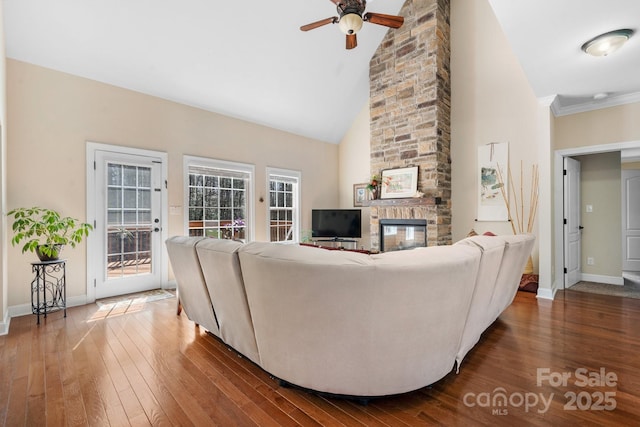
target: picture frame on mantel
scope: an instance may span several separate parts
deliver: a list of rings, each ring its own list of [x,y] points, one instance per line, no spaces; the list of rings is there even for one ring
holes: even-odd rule
[[[363,207],[365,201],[369,200],[369,191],[367,188],[368,183],[359,183],[357,184],[353,184],[353,207]]]
[[[418,178],[418,166],[410,167],[382,170],[382,186],[381,199],[408,198],[416,197]]]

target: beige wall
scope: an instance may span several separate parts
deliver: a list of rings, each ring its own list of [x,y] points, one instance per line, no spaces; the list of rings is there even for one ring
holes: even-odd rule
[[[581,225],[585,228],[582,232],[581,259],[582,273],[587,274],[622,278],[621,197],[621,165],[619,152],[606,153],[580,156],[575,157],[581,164],[581,207]],[[587,265],[587,257],[594,257],[595,265]],[[594,209],[590,213],[586,211],[586,205],[591,205]]]
[[[256,240],[266,240],[266,205],[257,200],[266,193],[265,170],[268,166],[302,171],[302,229],[310,229],[310,209],[332,207],[338,205],[338,146],[321,142],[93,81],[8,59],[8,112],[9,124],[7,208],[38,205],[59,209],[64,215],[85,219],[86,194],[85,183],[85,148],[88,141],[168,152],[168,205],[181,207],[183,203],[183,154],[255,164],[255,172]],[[31,279],[29,262],[33,260],[34,254],[21,254],[19,248],[9,248],[9,306],[26,304],[30,299],[28,283]],[[86,295],[86,250],[84,244],[74,250],[66,248],[69,297]],[[183,218],[181,214],[169,217],[169,235],[183,234]]]
[[[640,140],[640,103],[636,103],[565,116],[556,118],[555,135],[555,150],[563,149]]]
[[[353,208],[353,184],[366,183],[370,178],[370,118],[369,103],[367,102],[355,119],[351,127],[345,135],[339,146],[339,161],[340,193],[340,208]],[[367,249],[371,247],[370,238],[370,208],[362,207],[362,238],[358,243],[358,248],[363,247]]]
[[[3,3],[0,3],[0,211],[3,215],[0,215],[0,334],[4,333],[8,325],[8,291],[7,258],[6,218],[4,214],[6,211],[6,142],[7,138],[6,125],[7,121],[6,94],[6,69],[4,32]]]
[[[520,189],[520,165],[523,161],[525,193],[530,186],[531,167],[538,157],[538,124],[539,104],[487,0],[470,2],[462,0],[451,0],[451,22],[452,124],[452,228],[454,241],[461,239],[473,228],[479,233],[491,231],[497,234],[512,234],[511,226],[506,222],[476,222],[477,176],[477,147],[492,142],[509,142],[509,160],[514,178],[514,188]],[[516,207],[510,196],[512,211]],[[534,253],[534,266],[537,250],[537,244]],[[530,211],[526,203],[525,212]],[[525,204],[530,197],[525,196]]]

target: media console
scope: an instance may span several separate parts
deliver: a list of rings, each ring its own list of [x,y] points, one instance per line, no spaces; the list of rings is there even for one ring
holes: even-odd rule
[[[353,244],[353,248],[351,249],[357,249],[357,240],[352,239],[333,237],[335,238],[325,239],[312,239],[313,244],[320,243],[332,243],[337,245],[343,243],[349,243]],[[338,246],[331,246],[334,247],[340,247]]]

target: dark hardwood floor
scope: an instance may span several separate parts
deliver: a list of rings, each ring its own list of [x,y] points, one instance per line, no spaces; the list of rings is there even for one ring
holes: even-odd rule
[[[146,304],[135,311],[102,319],[95,304],[69,309],[66,320],[60,312],[52,315],[38,327],[34,316],[13,318],[8,336],[0,337],[0,425],[13,426],[113,425],[281,426],[312,425],[420,426],[525,425],[602,425],[623,426],[638,425],[640,418],[640,300],[567,291],[559,293],[555,301],[537,300],[533,294],[519,293],[513,305],[495,322],[464,361],[459,374],[453,372],[432,386],[408,394],[372,400],[367,406],[351,401],[320,396],[293,388],[282,388],[268,374],[193,325],[184,315],[177,318],[175,298]],[[562,375],[571,375],[562,384]]]

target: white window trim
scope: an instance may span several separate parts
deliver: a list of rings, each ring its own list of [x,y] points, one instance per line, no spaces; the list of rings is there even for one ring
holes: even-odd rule
[[[297,201],[297,209],[295,209],[293,218],[295,223],[293,240],[289,242],[279,242],[282,243],[299,243],[300,239],[300,212],[302,208],[302,200],[301,196],[302,192],[302,174],[300,171],[271,167],[266,167],[266,193],[268,198],[270,195],[270,181],[272,175],[285,177],[288,178],[294,178],[298,180],[297,190],[294,195]],[[270,199],[267,198],[267,215],[266,222],[267,238],[269,241],[271,223],[270,222]]]
[[[183,158],[183,203],[184,211],[183,224],[185,237],[189,235],[188,225],[189,211],[189,166],[197,166],[234,171],[241,171],[250,175],[248,192],[247,197],[248,206],[247,217],[249,224],[248,229],[247,242],[255,240],[255,175],[255,166],[250,164],[186,155]]]

